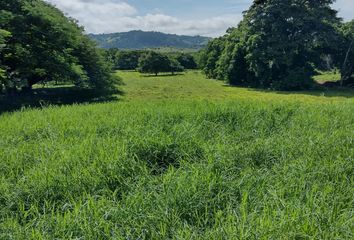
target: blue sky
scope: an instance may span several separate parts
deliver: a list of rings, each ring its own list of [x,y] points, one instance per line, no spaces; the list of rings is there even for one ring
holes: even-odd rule
[[[239,13],[246,9],[250,6],[251,0],[205,0],[201,1],[195,0],[127,0],[126,2],[134,6],[139,9],[142,14],[150,13],[155,11],[159,11],[176,16],[182,17],[195,18],[206,18],[212,16]]]
[[[190,35],[202,35],[214,37],[224,34],[227,28],[236,25],[242,18],[242,12],[248,9],[251,4],[252,0],[45,0],[55,5],[62,10],[68,15],[78,20],[80,24],[84,26],[87,32],[92,33],[101,33],[122,32],[132,30],[159,31],[171,33]],[[354,18],[354,0],[338,0],[334,7],[339,11],[339,15],[345,19],[349,20]]]

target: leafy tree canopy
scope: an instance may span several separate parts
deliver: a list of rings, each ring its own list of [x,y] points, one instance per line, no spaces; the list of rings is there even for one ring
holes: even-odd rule
[[[266,88],[293,90],[309,88],[312,84],[312,77],[314,73],[314,65],[320,57],[319,49],[325,49],[336,35],[336,28],[340,23],[340,19],[336,17],[337,12],[330,7],[334,0],[258,0],[253,3],[249,10],[245,12],[243,21],[235,28],[229,29],[227,35],[212,42],[208,45],[204,54],[204,71],[208,77],[228,80],[231,84],[235,84]]]
[[[151,51],[142,55],[139,60],[138,71],[142,73],[148,73],[157,75],[162,72],[170,72],[173,74],[177,72],[183,72],[184,70],[183,66],[175,59],[171,58],[170,59],[167,55]]]
[[[4,0],[0,2],[1,15],[0,13],[0,42],[1,46],[0,61],[2,72],[2,79],[0,84],[3,89],[30,88],[35,84],[39,82],[43,82],[68,79],[78,86],[94,88],[100,90],[112,89],[117,79],[111,74],[111,68],[105,61],[100,51],[92,41],[84,35],[84,30],[78,26],[75,20],[67,18],[63,13],[53,6],[41,0]]]
[[[184,53],[177,55],[176,59],[180,64],[182,66],[186,69],[197,69],[197,66],[198,68],[195,58],[190,54]]]
[[[354,19],[350,22],[345,23],[341,26],[340,30],[342,34],[343,38],[343,43],[339,47],[340,56],[339,60],[342,60],[338,63],[343,63],[340,67],[342,76],[341,83],[342,85],[347,83],[349,84],[353,84],[354,82],[353,76],[354,74]]]
[[[109,49],[105,50],[107,60],[111,62],[116,70],[135,70],[138,68],[139,60],[140,57],[148,51],[142,50],[121,50],[114,48],[111,49]]]

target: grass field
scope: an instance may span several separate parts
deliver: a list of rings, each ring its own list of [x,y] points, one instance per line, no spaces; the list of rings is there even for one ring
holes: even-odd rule
[[[124,93],[118,100],[105,103],[53,106],[40,109],[24,109],[13,113],[3,112],[0,117],[0,239],[354,239],[354,92],[349,90],[290,93],[228,87],[219,81],[207,80],[198,72],[189,72],[184,75],[159,77],[145,77],[133,72],[118,73],[127,85],[121,87]]]
[[[354,102],[354,90],[325,90],[294,92],[278,92],[255,89],[230,87],[223,82],[207,79],[198,71],[190,71],[185,74],[174,76],[160,76],[156,77],[151,75],[147,76],[142,75],[136,72],[120,72],[119,75],[125,80],[126,84],[123,88],[124,94],[123,100],[128,101],[156,101],[195,100],[226,101],[238,101],[242,100],[251,101],[258,101],[275,102],[284,101],[291,102],[316,103],[346,101]],[[317,79],[334,77],[327,73],[316,77]]]
[[[341,75],[339,71],[335,71],[337,72],[319,72],[320,74],[315,76],[314,78],[317,82],[321,83],[330,82],[336,82],[340,80],[341,79]]]

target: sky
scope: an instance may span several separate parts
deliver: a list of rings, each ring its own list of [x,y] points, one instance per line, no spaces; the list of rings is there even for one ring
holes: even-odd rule
[[[103,33],[124,32],[132,30],[157,31],[168,33],[187,35],[200,35],[204,36],[215,37],[223,35],[228,28],[236,25],[242,18],[242,12],[248,9],[251,4],[252,0],[46,0],[65,12],[65,14],[78,20],[80,25],[84,26],[87,33]],[[339,16],[347,20],[354,19],[354,0],[338,0],[333,7],[339,11]]]

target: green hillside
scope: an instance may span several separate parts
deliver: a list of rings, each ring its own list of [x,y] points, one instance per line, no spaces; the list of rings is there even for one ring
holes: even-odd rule
[[[14,113],[1,113],[0,118],[0,239],[352,239],[354,235],[353,229],[354,193],[353,187],[354,175],[354,94],[352,90],[282,93],[224,86],[223,82],[205,79],[199,72],[188,72],[184,75],[151,77],[132,72],[120,72],[126,86],[121,87],[125,94],[117,100],[105,103],[74,105],[51,106],[40,109],[23,109]]]
[[[121,33],[101,34],[95,35],[90,33],[89,37],[95,41],[100,47],[105,48],[133,49],[159,48],[186,49],[200,49],[204,47],[208,42],[211,38],[199,36],[183,36],[172,34],[167,34],[159,32],[130,31],[130,32]]]

